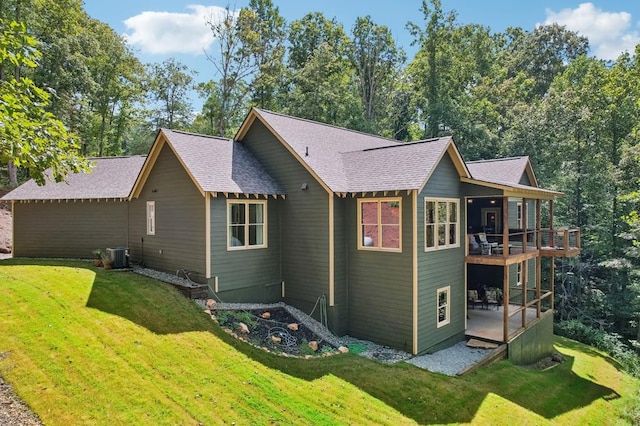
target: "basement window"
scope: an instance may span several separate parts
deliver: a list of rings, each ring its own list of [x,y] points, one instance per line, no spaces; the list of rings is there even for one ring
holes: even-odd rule
[[[146,201],[146,217],[147,231],[147,235],[155,235],[155,201]]]
[[[266,210],[267,201],[228,201],[228,250],[256,248],[262,248],[267,247],[266,225],[267,223]]]
[[[392,198],[368,199],[358,199],[358,221],[359,225],[358,234],[358,249],[363,250],[371,250],[401,252],[401,198]]]
[[[437,289],[437,327],[441,327],[450,323],[450,286],[445,287]]]

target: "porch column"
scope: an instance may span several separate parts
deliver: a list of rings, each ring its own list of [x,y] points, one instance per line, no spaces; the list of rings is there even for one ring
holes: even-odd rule
[[[509,330],[508,323],[509,325],[509,269],[506,264],[503,268],[503,341],[505,344],[508,340]]]
[[[522,328],[526,327],[526,307],[527,303],[528,283],[528,260],[526,260],[521,262],[521,284],[523,292],[522,303],[522,310],[521,314],[522,322]]]
[[[550,243],[552,248],[556,247],[555,246],[555,239],[553,227],[554,211],[554,201],[552,198],[549,202],[549,213]],[[555,273],[555,256],[551,256],[551,265],[550,272],[551,270],[550,285],[551,296],[550,307],[552,311],[554,308],[554,299]]]
[[[536,221],[535,230],[536,236],[536,247],[538,251],[538,254],[536,258],[536,296],[537,300],[536,307],[537,308],[536,317],[540,319],[541,313],[541,297],[542,293],[541,286],[541,256],[540,252],[541,248],[541,205],[541,200],[537,198],[536,203]]]
[[[503,257],[508,257],[510,252],[509,247],[509,233],[508,216],[509,212],[508,205],[508,197],[503,197],[503,204],[502,225],[503,239],[502,243],[503,247]]]

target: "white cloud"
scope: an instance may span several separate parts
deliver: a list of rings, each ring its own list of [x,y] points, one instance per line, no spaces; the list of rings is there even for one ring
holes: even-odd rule
[[[221,20],[226,14],[225,8],[217,6],[190,5],[186,8],[192,11],[188,13],[179,13],[156,11],[146,11],[125,20],[124,24],[129,31],[124,35],[130,45],[139,47],[144,52],[154,54],[184,53],[189,54],[203,54],[204,49],[208,49],[214,41],[211,30],[207,22]]]
[[[595,7],[593,3],[581,3],[576,9],[567,8],[556,12],[550,9],[546,9],[546,16],[545,25],[556,23],[566,26],[569,30],[577,32],[582,35],[588,37],[592,53],[597,57],[603,59],[616,59],[618,55],[626,50],[633,54],[636,44],[640,43],[640,35],[637,30],[631,30],[632,19],[631,14],[624,12],[606,12]]]

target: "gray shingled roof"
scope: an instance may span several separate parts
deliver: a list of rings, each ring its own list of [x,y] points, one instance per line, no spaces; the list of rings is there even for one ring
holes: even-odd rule
[[[385,147],[346,153],[342,154],[344,168],[347,172],[348,182],[348,192],[365,192],[399,190],[420,189],[430,175],[445,151],[453,141],[451,137],[445,137],[427,141],[408,143],[403,143]]]
[[[89,159],[94,165],[90,174],[82,173],[68,175],[67,182],[58,183],[49,181],[43,186],[39,186],[31,179],[4,196],[1,200],[54,200],[77,199],[96,199],[127,198],[145,160],[145,156],[133,156],[131,157],[114,157]]]
[[[241,143],[228,139],[202,135],[166,129],[161,129],[168,141],[198,184],[206,192],[221,192],[272,195],[284,194],[285,192]]]
[[[350,192],[346,170],[352,167],[345,167],[341,153],[403,144],[397,141],[308,120],[284,115],[260,109],[253,109],[317,175],[333,192]]]
[[[472,177],[476,180],[510,186],[522,186],[520,182],[523,175],[529,162],[529,157],[528,156],[518,157],[478,161],[466,162]]]

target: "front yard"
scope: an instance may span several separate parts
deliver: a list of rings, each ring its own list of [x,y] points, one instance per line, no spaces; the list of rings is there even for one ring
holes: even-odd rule
[[[428,424],[439,423],[544,424],[616,424],[640,421],[638,382],[617,369],[616,363],[590,348],[559,337],[555,345],[568,361],[548,371],[529,370],[501,362],[459,379],[428,372],[408,364],[384,365],[351,354],[305,360],[286,358],[263,352],[226,334],[199,308],[168,285],[128,272],[105,271],[83,262],[17,260],[0,260],[0,373],[46,424],[223,424]]]

